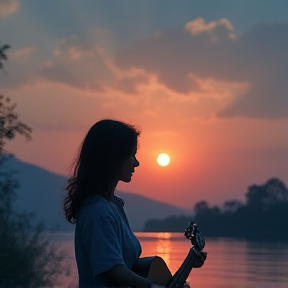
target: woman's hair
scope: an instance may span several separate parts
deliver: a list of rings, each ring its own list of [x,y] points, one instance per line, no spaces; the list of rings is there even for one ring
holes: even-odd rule
[[[66,188],[67,194],[64,200],[64,210],[66,218],[70,223],[75,223],[76,216],[85,198],[94,195],[100,195],[109,200],[115,188],[114,186],[118,176],[121,167],[124,162],[137,148],[137,140],[140,133],[135,127],[120,121],[108,119],[104,119],[94,124],[90,129],[85,137],[78,155],[74,162],[73,173],[72,177],[68,180]]]

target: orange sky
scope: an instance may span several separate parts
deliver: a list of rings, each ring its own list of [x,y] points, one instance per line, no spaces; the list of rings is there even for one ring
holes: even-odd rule
[[[247,186],[255,183],[260,184],[272,177],[278,177],[288,184],[288,93],[286,81],[288,63],[286,51],[288,43],[288,16],[283,16],[284,4],[266,17],[260,13],[249,26],[240,23],[232,6],[226,7],[227,15],[215,12],[212,16],[200,5],[197,13],[189,15],[185,12],[190,6],[183,5],[173,20],[168,19],[173,10],[173,4],[169,4],[165,13],[161,16],[164,22],[158,23],[156,6],[146,7],[150,22],[139,11],[132,16],[123,11],[116,16],[110,15],[93,18],[89,13],[89,5],[94,6],[89,0],[85,9],[71,4],[65,15],[55,14],[56,24],[49,21],[43,7],[37,6],[32,12],[29,5],[15,0],[0,4],[0,24],[4,29],[0,41],[13,45],[8,54],[9,60],[0,76],[0,92],[17,102],[17,109],[21,119],[33,128],[33,139],[30,143],[18,138],[6,147],[19,158],[57,173],[68,175],[68,168],[86,132],[94,122],[103,118],[115,118],[137,125],[142,131],[138,156],[140,163],[131,183],[118,185],[120,190],[137,193],[155,199],[188,208],[192,207],[197,201],[205,199],[211,204],[222,204],[225,200],[236,199],[244,200]],[[167,167],[159,167],[156,162],[157,155],[162,152],[169,153],[172,163]],[[48,15],[56,4],[52,1],[46,7]],[[249,1],[242,1],[244,6],[250,7]],[[100,10],[108,8],[102,2]],[[279,23],[274,19],[282,19]]]

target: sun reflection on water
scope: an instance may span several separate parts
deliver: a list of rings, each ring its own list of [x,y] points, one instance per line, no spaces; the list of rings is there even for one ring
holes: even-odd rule
[[[171,233],[163,232],[165,233],[158,233],[158,238],[156,246],[156,250],[157,256],[160,256],[165,261],[169,268],[171,257],[170,258],[171,250]]]
[[[274,243],[273,248],[269,242],[268,244],[250,242],[246,240],[232,239],[216,238],[214,239],[207,239],[205,249],[208,253],[207,263],[200,269],[193,269],[189,275],[188,280],[193,288],[232,288],[277,288],[288,288],[288,283],[287,269],[288,263],[288,254],[287,243]],[[135,236],[140,240],[143,252],[141,257],[159,255],[166,263],[173,275],[181,265],[191,247],[191,243],[183,235],[183,233],[151,233],[137,232]],[[71,261],[71,274],[67,277],[61,277],[62,285],[56,285],[52,288],[77,288],[78,276],[74,252],[73,237],[71,236],[60,239],[62,244],[69,252],[70,257],[67,260]]]

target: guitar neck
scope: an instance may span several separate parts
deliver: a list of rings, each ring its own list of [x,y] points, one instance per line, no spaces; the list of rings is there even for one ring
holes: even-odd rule
[[[166,286],[166,287],[171,288],[178,288],[178,287],[182,288],[192,269],[195,265],[198,257],[195,251],[193,250],[196,248],[192,247],[189,251],[188,255],[187,256],[181,266],[173,276]]]

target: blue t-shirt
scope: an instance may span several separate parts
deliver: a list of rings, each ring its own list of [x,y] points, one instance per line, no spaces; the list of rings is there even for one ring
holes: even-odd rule
[[[139,241],[131,230],[123,208],[125,201],[113,195],[111,202],[98,195],[87,198],[76,217],[75,240],[75,253],[79,277],[79,288],[87,288],[102,287],[107,285],[98,276],[103,272],[107,271],[117,265],[124,265],[128,268],[131,269],[135,261],[140,257],[141,251],[141,246]]]

